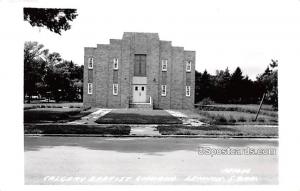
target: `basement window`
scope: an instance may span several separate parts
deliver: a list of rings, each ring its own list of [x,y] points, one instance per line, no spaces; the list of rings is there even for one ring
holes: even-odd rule
[[[92,83],[88,83],[88,94],[92,94],[93,90],[93,84]]]
[[[113,95],[118,95],[118,84],[113,84]]]
[[[161,96],[166,96],[166,85],[161,85]]]
[[[186,86],[186,96],[188,96],[189,98],[191,91],[191,87],[190,86]]]
[[[94,58],[93,57],[89,57],[88,60],[88,69],[93,69]]]

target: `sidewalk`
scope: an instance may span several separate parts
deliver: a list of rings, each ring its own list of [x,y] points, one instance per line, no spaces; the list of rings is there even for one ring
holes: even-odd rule
[[[185,125],[197,127],[207,125],[209,125],[198,120],[191,117],[192,116],[187,116],[187,115],[179,111],[173,110],[164,110],[166,111],[175,117],[179,118],[182,122],[184,126]]]
[[[66,123],[69,124],[74,124],[79,125],[86,124],[93,125],[97,125],[97,123],[95,123],[96,120],[101,117],[107,114],[113,110],[114,109],[106,109],[96,108],[95,107],[96,111],[84,117],[83,117],[79,120],[74,121]]]

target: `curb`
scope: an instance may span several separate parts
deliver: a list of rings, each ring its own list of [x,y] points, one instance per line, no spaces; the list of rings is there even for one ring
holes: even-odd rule
[[[70,137],[117,137],[125,137],[148,138],[213,138],[234,139],[238,138],[243,139],[277,139],[280,137],[276,136],[226,136],[206,135],[119,135],[91,134],[24,134],[24,136],[31,137],[51,136]]]

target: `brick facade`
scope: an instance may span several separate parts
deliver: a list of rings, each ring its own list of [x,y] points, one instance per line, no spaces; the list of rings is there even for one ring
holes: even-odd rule
[[[135,55],[146,55],[146,75],[143,79],[145,82],[147,98],[151,96],[154,108],[170,109],[188,109],[193,108],[194,102],[195,76],[195,51],[187,51],[182,47],[176,47],[172,46],[171,41],[160,41],[157,33],[133,33],[125,32],[122,39],[111,39],[109,45],[98,44],[96,48],[85,47],[84,52],[84,83],[83,102],[85,106],[115,108],[127,108],[133,99],[133,85],[134,69]],[[162,71],[162,60],[167,60],[167,71]],[[113,84],[118,84],[118,90],[117,95],[113,95]],[[89,70],[88,65],[89,58],[93,58],[93,68]],[[161,85],[166,85],[166,96],[162,96],[162,92]],[[186,68],[187,61],[191,63],[191,71],[187,73]],[[88,95],[88,83],[92,83],[92,93]],[[118,59],[118,69],[114,69],[114,59]],[[186,86],[190,86],[190,96],[186,96]]]

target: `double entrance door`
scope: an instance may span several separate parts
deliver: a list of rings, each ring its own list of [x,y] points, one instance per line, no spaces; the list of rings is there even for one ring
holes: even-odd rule
[[[146,85],[133,85],[133,103],[145,103],[146,101]]]

